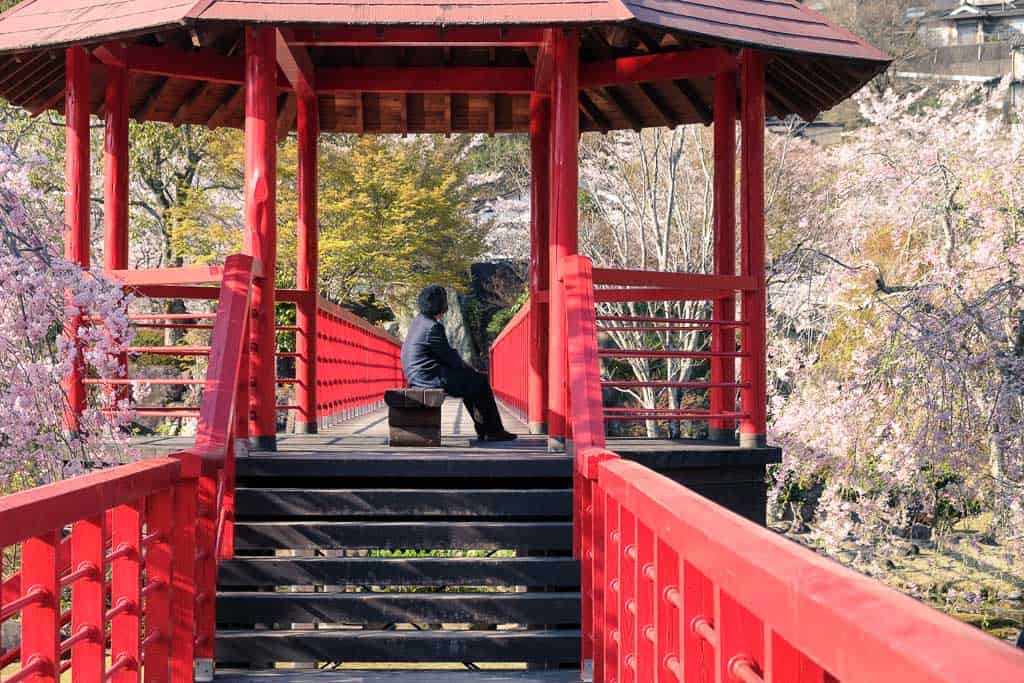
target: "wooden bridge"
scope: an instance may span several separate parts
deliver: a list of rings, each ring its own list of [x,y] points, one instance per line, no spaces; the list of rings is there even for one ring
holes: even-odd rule
[[[77,430],[90,393],[150,382],[130,360],[137,353],[208,357],[207,377],[165,380],[203,386],[199,406],[135,405],[139,418],[171,417],[195,421],[195,439],[149,441],[143,460],[0,498],[0,547],[17,559],[0,591],[0,621],[19,624],[20,640],[0,655],[2,683],[234,681],[480,683],[591,680],[597,683],[908,681],[1009,683],[1024,678],[1024,656],[1004,644],[776,536],[764,528],[764,466],[780,457],[767,443],[764,136],[766,115],[817,117],[885,70],[889,58],[792,0],[422,0],[415,2],[25,0],[0,17],[0,96],[37,114],[56,109],[66,117],[66,255],[84,268],[91,267],[90,115],[105,120],[103,272],[141,297],[191,302],[188,313],[132,313],[140,325],[210,331],[208,346],[130,347],[116,377],[87,377],[76,364],[66,380],[69,431]],[[430,451],[391,449],[382,442],[378,406],[385,390],[403,385],[396,339],[318,296],[317,147],[320,130],[357,133],[529,133],[532,193],[530,299],[492,347],[492,383],[525,436],[516,445],[469,444],[457,405],[449,405],[446,443]],[[578,253],[579,133],[685,124],[714,124],[714,262],[706,273],[669,273],[595,268]],[[214,268],[129,270],[129,123],[130,119],[245,128],[245,252]],[[294,129],[298,139],[297,275],[294,289],[277,286],[276,141]],[[692,381],[624,381],[601,371],[621,359],[696,360],[705,374]],[[699,424],[710,442],[608,440],[607,422],[670,421]],[[692,403],[648,408],[605,406],[603,393],[624,387],[692,392]],[[626,328],[648,339],[683,329],[699,336],[696,348],[622,348],[599,341]],[[683,320],[657,304],[701,301],[704,317]],[[611,304],[654,302],[651,316],[615,314]],[[296,324],[277,325],[278,304],[294,305]],[[72,336],[92,319],[83,312],[67,322]],[[278,434],[285,413],[301,435]],[[294,361],[295,374],[278,377],[280,359]],[[278,349],[278,336],[292,334],[293,348]]]

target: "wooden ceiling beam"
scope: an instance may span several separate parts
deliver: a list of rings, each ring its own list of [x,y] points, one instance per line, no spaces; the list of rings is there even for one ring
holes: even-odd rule
[[[317,92],[322,93],[365,92],[396,93],[436,93],[487,94],[495,93],[512,94],[529,94],[533,92],[534,70],[528,67],[453,67],[354,67],[322,68],[317,71]]]
[[[40,68],[45,68],[46,63],[57,58],[52,52],[41,52],[34,55],[29,59],[17,65],[8,73],[0,79],[0,88],[12,82],[18,81],[37,73]]]
[[[544,41],[544,29],[531,29],[471,27],[443,29],[431,28],[407,28],[341,27],[335,28],[300,28],[293,31],[293,44],[309,46],[441,46],[484,47],[492,46],[505,47],[535,47]]]
[[[182,101],[172,117],[172,123],[176,126],[182,125],[186,121],[196,103],[200,101],[209,94],[209,91],[217,85],[207,82],[201,83],[190,91]]]
[[[449,94],[444,94],[444,133],[446,137],[450,137],[453,132],[453,121],[454,117],[453,108],[453,97]]]
[[[231,90],[229,95],[224,98],[215,110],[207,124],[210,129],[215,129],[223,126],[229,114],[235,109],[243,105],[245,96],[245,87],[239,87]]]
[[[605,97],[616,107],[629,123],[632,129],[638,131],[644,129],[643,120],[633,107],[617,88],[609,87],[602,91]]]
[[[654,84],[646,83],[638,84],[639,89],[658,113],[663,122],[666,126],[674,128],[680,125],[680,117],[667,103]]]
[[[149,119],[154,109],[171,87],[172,79],[166,78],[151,89],[146,98],[133,114],[133,118],[141,121]]]
[[[579,101],[581,108],[591,120],[595,123],[602,133],[608,133],[612,127],[603,112],[596,105],[586,92],[580,91],[579,96]]]
[[[714,119],[714,115],[712,107],[705,103],[697,90],[689,81],[683,80],[673,80],[672,84],[680,94],[693,108],[705,125],[711,125]]]
[[[356,110],[355,114],[356,120],[356,129],[359,135],[362,135],[366,133],[365,115],[365,109],[364,94],[360,92],[355,94],[355,100]]]

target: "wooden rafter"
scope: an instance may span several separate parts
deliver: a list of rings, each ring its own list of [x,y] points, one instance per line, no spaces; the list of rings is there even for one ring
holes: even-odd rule
[[[188,120],[189,115],[194,105],[208,94],[211,84],[209,83],[202,83],[191,89],[175,112],[172,118],[172,123],[176,126],[181,125]]]
[[[148,120],[151,116],[153,111],[159,102],[170,89],[172,85],[172,79],[165,78],[154,86],[149,92],[141,104],[134,111],[132,115],[135,119],[141,121]]]
[[[286,139],[289,133],[295,125],[298,114],[298,100],[296,95],[291,92],[280,97],[278,103],[278,109],[276,129],[276,140],[281,141]]]
[[[705,103],[699,93],[689,81],[683,80],[673,80],[672,84],[680,94],[693,108],[705,125],[709,125],[713,122],[714,116],[712,108]]]
[[[610,123],[600,109],[593,101],[586,92],[580,90],[579,97],[579,101],[582,109],[591,120],[595,123],[602,133],[607,133],[612,127]]]
[[[245,89],[241,87],[230,89],[228,94],[224,97],[212,115],[207,125],[210,129],[215,129],[223,126],[226,119],[231,112],[241,106],[244,101],[245,95]]]
[[[665,125],[673,128],[680,125],[679,116],[667,103],[654,84],[646,83],[640,83],[638,88],[658,113]]]

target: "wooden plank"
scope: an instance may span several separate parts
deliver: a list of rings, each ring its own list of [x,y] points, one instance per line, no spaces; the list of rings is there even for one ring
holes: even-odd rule
[[[491,662],[574,663],[579,659],[580,633],[570,630],[537,632],[521,631],[320,631],[221,631],[217,639],[217,660],[231,662],[307,661],[410,662]]]
[[[276,456],[254,456],[238,458],[238,478],[270,477],[281,480],[289,478],[341,478],[356,477],[379,478],[458,478],[469,477],[505,478],[514,477],[567,478],[572,474],[572,460],[567,456],[522,454],[514,452],[496,453],[490,449],[446,448],[436,454],[404,449],[376,448],[360,453],[338,453],[329,448],[322,448],[304,453],[283,452]]]
[[[550,550],[567,551],[572,547],[572,522],[358,522],[239,522],[235,528],[237,550],[273,549],[484,549],[488,550],[507,549],[546,551]]]
[[[329,592],[220,592],[217,598],[217,618],[223,624],[271,624],[312,623],[323,624],[466,623],[481,624],[544,623],[579,624],[581,604],[579,593],[519,593]]]
[[[409,671],[316,671],[301,670],[295,671],[239,672],[224,671],[218,674],[215,679],[218,683],[407,683],[411,680]],[[415,671],[415,683],[579,683],[580,671],[440,671],[419,670]]]
[[[237,516],[241,518],[304,517],[392,517],[401,516],[414,518],[431,517],[571,517],[571,489],[449,489],[443,490],[423,489],[343,489],[269,488],[263,489],[239,488],[236,494]]]
[[[579,586],[579,563],[569,557],[452,558],[423,557],[419,558],[389,558],[367,557],[332,558],[324,557],[310,558],[254,557],[228,560],[221,563],[218,583],[221,587],[242,586],[270,587],[300,585],[447,586],[513,586],[570,588]]]

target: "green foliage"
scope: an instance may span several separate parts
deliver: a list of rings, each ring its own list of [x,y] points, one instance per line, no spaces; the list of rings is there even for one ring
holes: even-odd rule
[[[525,291],[513,306],[497,311],[492,317],[487,327],[488,343],[492,342],[523,307],[526,303],[529,297],[529,292]]]

